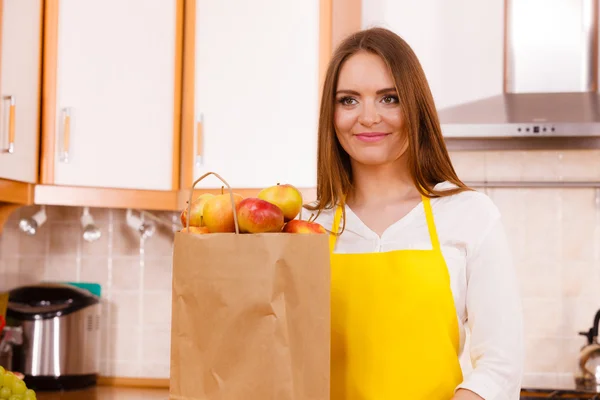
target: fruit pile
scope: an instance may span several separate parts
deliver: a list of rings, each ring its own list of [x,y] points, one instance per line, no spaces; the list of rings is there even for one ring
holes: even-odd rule
[[[36,396],[35,392],[27,387],[24,381],[13,373],[5,370],[1,365],[0,368],[0,399],[5,400],[35,400]]]
[[[221,190],[221,194],[216,195],[209,193],[202,194],[192,201],[190,208],[189,225],[189,233],[203,234],[212,233],[235,232],[235,223],[233,211],[235,207],[240,233],[272,233],[276,232],[310,234],[319,234],[328,232],[317,222],[296,219],[302,208],[302,196],[298,189],[289,184],[279,184],[260,190],[257,196],[244,198],[233,192],[234,206],[232,206],[230,193]],[[188,205],[181,213],[182,231],[187,233]]]

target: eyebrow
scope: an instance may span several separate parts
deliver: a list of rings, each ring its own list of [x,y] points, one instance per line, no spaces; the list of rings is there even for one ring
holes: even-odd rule
[[[355,91],[342,89],[337,91],[336,94],[342,94],[342,93],[354,95],[359,95],[359,93]],[[390,92],[396,92],[396,89],[394,88],[384,88],[386,89],[381,89],[376,92],[377,95]]]

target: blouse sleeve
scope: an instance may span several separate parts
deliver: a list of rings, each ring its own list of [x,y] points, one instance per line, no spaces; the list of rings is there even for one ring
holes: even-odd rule
[[[470,390],[487,400],[519,400],[524,358],[524,350],[522,308],[518,285],[510,249],[502,222],[499,215],[475,248],[467,255],[467,288],[466,301],[468,324],[471,334],[470,339],[470,354],[473,370],[458,387]]]

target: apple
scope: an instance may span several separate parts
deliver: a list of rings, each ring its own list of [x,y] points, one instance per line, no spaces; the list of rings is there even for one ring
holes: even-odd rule
[[[195,226],[191,226],[189,227],[189,231],[188,233],[188,228],[185,227],[180,231],[184,233],[195,234],[206,234],[210,233],[210,232],[206,226],[200,226],[202,227]]]
[[[235,232],[235,224],[233,212],[234,208],[243,200],[243,196],[233,193],[234,203],[232,207],[230,195],[229,193],[224,193],[209,198],[205,201],[202,218],[204,226],[206,226],[211,233],[222,232]]]
[[[286,223],[282,231],[286,233],[314,234],[318,234],[327,233],[327,232],[323,226],[315,222],[311,222],[303,220],[299,220],[295,219],[290,221]]]
[[[266,188],[260,191],[257,197],[260,199],[267,201],[279,207],[282,211],[286,222],[294,219],[299,213],[302,207],[302,197],[300,191],[292,185],[288,184],[284,184],[282,185],[278,183],[277,185]]]
[[[208,199],[214,197],[214,195],[210,193],[204,193],[196,198],[192,203],[190,210],[191,214],[190,223],[189,221],[190,226],[194,226],[199,227],[204,225],[202,220],[203,214],[203,209],[205,204]],[[186,227],[187,213],[188,208],[187,204],[181,214],[181,220],[183,227]]]
[[[280,232],[284,225],[284,216],[281,209],[268,201],[256,198],[246,198],[238,204],[238,220],[241,233],[251,233]]]

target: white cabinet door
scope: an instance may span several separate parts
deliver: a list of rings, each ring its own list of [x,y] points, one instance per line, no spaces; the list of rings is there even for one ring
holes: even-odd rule
[[[441,0],[416,1],[412,0],[363,0],[362,27],[382,26],[392,30],[405,39],[415,52],[425,71],[438,109],[502,93],[503,79],[503,0],[457,0],[453,1]]]
[[[173,183],[174,87],[175,75],[176,0],[60,0],[58,10],[58,43],[55,162],[55,184],[61,185],[160,190],[171,190]]]
[[[197,0],[196,10],[195,107],[197,120],[203,119],[202,135],[195,135],[195,150],[201,137],[201,163],[195,163],[194,180],[207,171],[217,172],[234,188],[259,188],[280,183],[290,183],[300,187],[314,187],[316,183],[316,168],[319,67],[319,0],[287,1],[269,0],[238,1],[234,0]],[[195,187],[221,187],[220,182],[214,177],[209,177]]]
[[[40,83],[42,10],[40,0],[0,0],[1,19],[0,24],[1,33],[0,60],[0,178],[33,183],[37,183],[38,171],[39,120],[39,105],[41,92]]]

